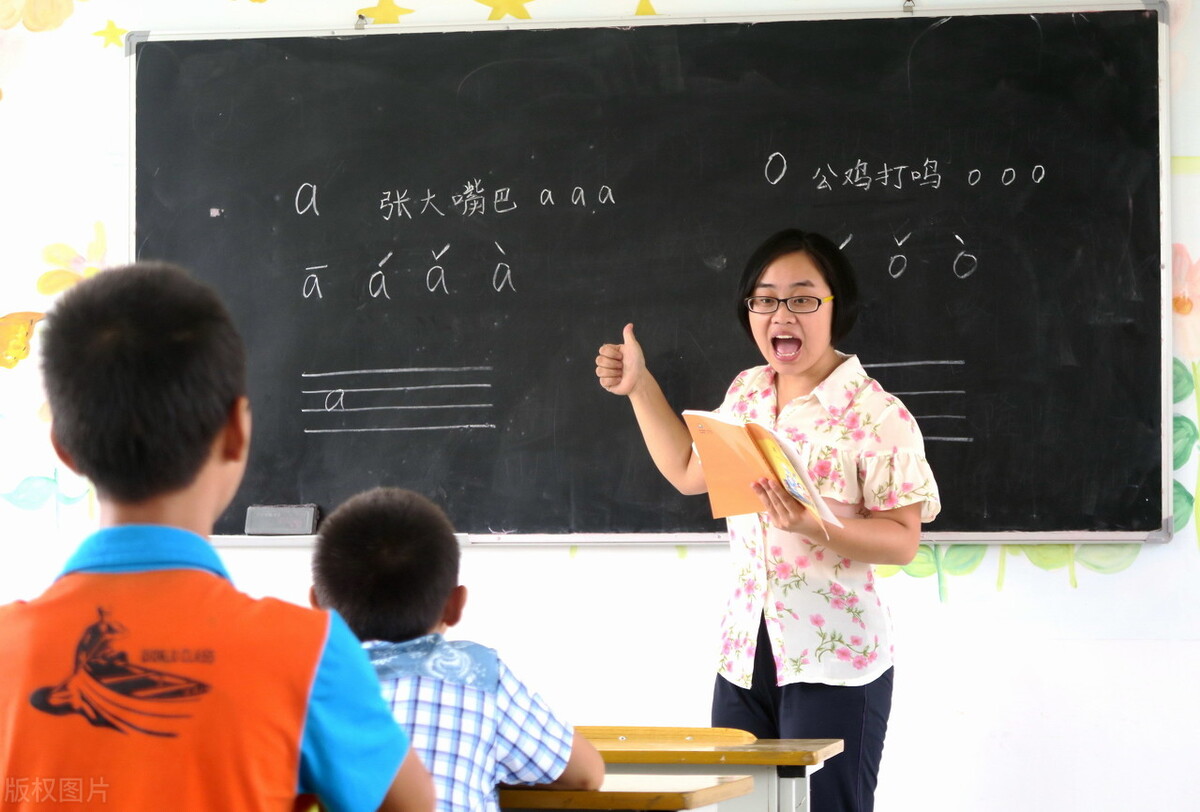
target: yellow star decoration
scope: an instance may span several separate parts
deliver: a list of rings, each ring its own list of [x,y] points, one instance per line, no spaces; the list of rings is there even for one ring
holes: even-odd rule
[[[101,37],[104,40],[103,47],[107,47],[111,44],[121,48],[123,36],[128,33],[126,29],[118,27],[112,20],[108,20],[105,28],[99,31],[93,32],[93,35]]]
[[[530,14],[524,6],[534,0],[476,0],[476,2],[492,7],[492,11],[487,20],[499,20],[508,15],[522,19],[530,19]]]
[[[657,12],[654,8],[651,0],[639,0],[636,11],[634,12],[635,16],[648,16],[657,15]]]
[[[413,10],[396,6],[394,0],[379,0],[376,6],[358,9],[357,14],[370,18],[375,24],[398,23],[400,16],[413,13]]]

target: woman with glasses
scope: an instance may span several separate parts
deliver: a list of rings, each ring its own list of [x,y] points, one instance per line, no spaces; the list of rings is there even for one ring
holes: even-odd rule
[[[763,504],[761,512],[727,519],[735,575],[722,624],[722,641],[712,707],[712,725],[745,729],[762,738],[842,738],[846,748],[812,776],[813,807],[822,810],[871,810],[891,702],[893,674],[890,619],[877,591],[872,564],[908,564],[918,551],[921,523],[933,520],[940,508],[937,486],[925,458],[922,434],[908,410],[866,373],[856,356],[840,353],[835,346],[853,327],[858,307],[853,269],[838,247],[822,235],[790,229],[771,236],[751,255],[741,279],[737,316],[766,362],[736,376],[718,412],[764,424],[793,441],[812,479],[844,526],[821,529],[814,517],[776,482],[763,479],[752,486]],[[685,426],[650,373],[631,324],[624,327],[623,344],[603,344],[596,361],[597,379],[607,391],[628,397],[651,457],[667,480],[685,495],[706,493],[704,473]]]

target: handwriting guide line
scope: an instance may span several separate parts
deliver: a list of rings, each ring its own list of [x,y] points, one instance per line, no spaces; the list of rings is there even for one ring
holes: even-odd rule
[[[301,390],[301,394],[329,394],[337,392],[344,393],[377,392],[429,390],[442,389],[481,388],[491,388],[492,384],[484,383],[476,384],[453,384],[433,385],[390,387],[356,388],[342,388],[319,390]]]
[[[966,360],[923,360],[921,361],[887,362],[880,362],[867,364],[863,364],[864,368],[881,368],[902,367],[928,365],[964,365]]]
[[[300,377],[324,377],[340,375],[407,373],[443,372],[471,372],[476,371],[485,372],[494,370],[492,366],[477,366],[473,367],[443,367],[421,368],[391,368],[348,370],[341,370],[322,372],[302,372]]]
[[[325,429],[304,429],[304,433],[352,433],[375,432],[456,430],[467,429],[496,429],[496,424],[460,424],[462,425],[399,427],[359,428]]]
[[[394,410],[420,410],[466,408],[491,408],[495,404],[487,403],[466,403],[462,404],[426,405],[373,406],[369,407],[310,408],[302,408],[301,413],[331,413]]]
[[[892,394],[896,396],[903,396],[905,397],[912,396],[942,394],[966,394],[966,390],[917,390],[913,391],[893,391]]]

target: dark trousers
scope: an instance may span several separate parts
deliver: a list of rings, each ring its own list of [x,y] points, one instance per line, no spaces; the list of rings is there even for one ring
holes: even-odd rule
[[[833,686],[815,683],[797,683],[777,687],[774,660],[764,624],[760,624],[751,689],[740,688],[719,675],[716,679],[712,708],[712,726],[746,730],[761,738],[839,738],[844,740],[844,751],[828,760],[811,775],[810,786],[812,808],[821,812],[871,812],[874,807],[874,795],[891,705],[894,669],[887,671],[871,683],[860,686]]]

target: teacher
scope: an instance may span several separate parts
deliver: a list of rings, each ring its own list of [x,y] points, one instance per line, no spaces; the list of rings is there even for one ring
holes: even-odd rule
[[[737,297],[737,317],[767,363],[745,370],[734,379],[718,411],[724,415],[766,425],[793,441],[815,484],[843,525],[822,530],[815,517],[773,480],[753,483],[763,510],[727,519],[734,576],[721,627],[721,644],[712,705],[712,725],[744,729],[762,738],[842,738],[846,749],[812,775],[813,808],[857,812],[871,811],[892,698],[893,656],[890,616],[876,589],[873,564],[907,565],[918,551],[921,523],[934,520],[940,508],[937,485],[926,460],[921,432],[905,406],[867,375],[856,356],[840,353],[835,346],[853,327],[858,307],[853,269],[837,245],[820,235],[791,228],[771,236],[749,257]],[[632,324],[625,325],[622,344],[603,344],[595,361],[598,380],[608,392],[628,397],[650,455],[663,476],[684,495],[706,493],[705,476],[686,427],[648,370]]]

